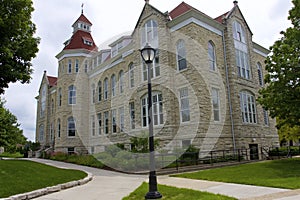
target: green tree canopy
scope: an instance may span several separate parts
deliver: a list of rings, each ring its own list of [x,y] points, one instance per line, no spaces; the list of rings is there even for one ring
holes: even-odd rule
[[[26,139],[23,135],[23,131],[18,127],[21,126],[17,123],[17,119],[9,110],[4,107],[4,103],[0,98],[0,146],[5,148],[8,151],[13,152],[16,150],[16,146],[19,144],[24,144],[26,143]]]
[[[32,71],[31,65],[32,67],[31,61],[36,55],[38,48],[39,38],[32,37],[36,29],[35,24],[31,20],[31,14],[34,10],[32,4],[33,4],[31,0],[0,0],[0,70],[0,94],[3,93],[5,88],[8,88],[8,84],[11,82],[21,81],[21,83],[28,83],[31,77]]]
[[[292,23],[292,26],[285,31],[281,31],[282,38],[274,43],[274,45],[270,48],[271,52],[266,61],[266,69],[268,73],[265,77],[266,87],[260,90],[260,96],[258,100],[263,106],[265,108],[269,110],[271,116],[280,118],[279,128],[282,124],[287,124],[291,126],[300,125],[300,0],[293,0],[294,7],[289,12],[289,19]]]

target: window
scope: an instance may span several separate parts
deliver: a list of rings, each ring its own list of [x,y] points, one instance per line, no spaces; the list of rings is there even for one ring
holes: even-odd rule
[[[101,132],[102,128],[102,114],[100,113],[97,114],[98,124],[98,134],[101,135],[101,134],[102,130]]]
[[[60,107],[62,104],[62,90],[63,89],[59,88],[58,93],[58,106]]]
[[[247,43],[246,42],[245,32],[242,26],[239,22],[235,21],[233,23],[233,37],[234,39],[243,43]]]
[[[133,88],[135,83],[134,82],[134,66],[132,62],[129,66],[129,84],[130,88]]]
[[[254,124],[257,123],[256,108],[255,100],[254,96],[250,93],[246,91],[242,91],[241,93],[240,91],[240,100],[242,115],[242,119],[244,123]]]
[[[55,100],[51,99],[51,114],[54,114],[54,101]]]
[[[263,109],[264,123],[264,125],[268,126],[269,124],[269,118],[268,111],[265,109]]]
[[[43,142],[44,140],[44,125],[40,125],[39,128],[39,142]]]
[[[111,77],[111,94],[113,98],[116,94],[116,76],[113,74]]]
[[[181,122],[185,122],[190,121],[190,114],[189,101],[189,97],[188,88],[183,88],[179,90],[180,96],[180,110]]]
[[[262,67],[260,63],[257,63],[257,69],[258,75],[259,85],[261,86],[265,85],[264,84],[263,76]]]
[[[143,29],[142,30],[142,46],[145,46],[146,43],[148,43],[153,47],[158,47],[158,25],[156,21],[152,20],[148,20],[145,24]]]
[[[69,155],[74,154],[75,154],[75,148],[73,147],[68,147],[67,150]]]
[[[68,130],[68,137],[74,137],[75,135],[76,130],[75,121],[73,117],[69,117],[68,120],[67,124]]]
[[[124,91],[124,73],[125,72],[121,71],[119,73],[119,91],[121,95]]]
[[[212,99],[213,111],[214,121],[220,121],[220,105],[219,90],[215,88],[212,88]]]
[[[155,125],[159,125],[163,124],[163,107],[162,98],[162,94],[158,93],[159,94],[153,94],[152,97],[152,111],[153,117],[152,115],[153,124]],[[143,127],[147,127],[148,125],[148,97],[144,97],[143,99],[142,97],[142,125]]]
[[[179,71],[187,68],[186,55],[186,51],[185,44],[183,40],[179,40],[177,43],[176,47],[177,59],[177,67]]]
[[[250,70],[248,54],[247,53],[240,50],[236,49],[236,63],[238,70],[238,75],[243,78],[250,79]]]
[[[107,100],[108,98],[108,78],[105,78],[104,81],[104,99]]]
[[[61,136],[61,123],[60,119],[58,119],[57,124],[57,133],[59,139]]]
[[[54,125],[52,122],[50,125],[50,141],[51,143],[54,139],[54,134],[53,136],[54,130]]]
[[[72,73],[72,61],[70,60],[68,60],[68,72],[69,74]]]
[[[116,133],[117,131],[116,115],[116,111],[114,108],[111,112],[112,122],[112,133]]]
[[[92,84],[92,89],[91,87],[92,91],[92,103],[95,103],[96,93],[96,91],[95,84]]]
[[[129,108],[130,120],[130,125],[131,129],[135,129],[135,109],[134,102],[130,102],[129,104]]]
[[[95,117],[93,114],[91,117],[91,124],[92,136],[95,136],[96,128]]]
[[[150,74],[151,78],[154,78],[160,76],[160,72],[159,59],[159,51],[157,51],[156,54],[155,59],[154,59],[152,64],[150,68]],[[146,81],[148,80],[148,69],[147,65],[143,62],[143,80]]]
[[[211,71],[215,71],[216,69],[216,60],[215,51],[215,47],[212,41],[209,41],[208,44],[208,52],[209,64],[209,68]]]
[[[109,112],[107,111],[105,112],[104,113],[104,133],[107,134],[109,133]]]
[[[98,83],[98,101],[99,103],[102,99],[102,84],[100,80]]]
[[[47,90],[47,85],[44,85],[42,89],[41,100],[40,116],[41,118],[45,116],[46,104],[47,94],[46,96]]]
[[[68,99],[69,105],[75,105],[76,103],[76,87],[74,85],[70,85],[72,86],[69,86],[68,91]]]
[[[119,122],[120,132],[124,132],[125,125],[124,122],[125,124],[124,119],[124,107],[120,107],[119,110]]]
[[[84,70],[86,74],[88,71],[88,62],[89,61],[85,60],[84,65]]]
[[[75,72],[78,73],[79,71],[79,61],[80,60],[76,59],[75,64]]]

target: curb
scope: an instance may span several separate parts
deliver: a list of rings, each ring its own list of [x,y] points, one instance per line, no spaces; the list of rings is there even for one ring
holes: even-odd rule
[[[93,177],[91,173],[85,171],[86,174],[87,172],[87,177],[86,177],[83,179],[77,181],[73,181],[61,184],[58,185],[45,188],[21,194],[14,195],[6,198],[1,198],[1,200],[26,200],[36,198],[45,195],[49,194],[70,188],[86,184],[87,183],[93,179]]]

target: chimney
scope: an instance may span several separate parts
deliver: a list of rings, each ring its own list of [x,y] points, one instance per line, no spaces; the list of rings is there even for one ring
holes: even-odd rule
[[[234,6],[237,6],[238,5],[238,1],[234,0],[236,1],[233,1]]]

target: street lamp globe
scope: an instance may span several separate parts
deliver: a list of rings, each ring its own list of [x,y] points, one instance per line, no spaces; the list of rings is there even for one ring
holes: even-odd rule
[[[153,48],[147,43],[143,49],[141,49],[141,55],[143,59],[146,64],[152,63],[155,57],[156,50]]]

